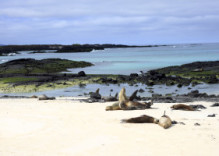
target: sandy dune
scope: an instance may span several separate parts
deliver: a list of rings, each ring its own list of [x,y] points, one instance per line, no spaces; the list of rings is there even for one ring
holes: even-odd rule
[[[0,156],[78,156],[82,155],[119,156],[123,155],[128,156],[186,156],[190,155],[195,156],[215,156],[219,154],[219,107],[209,107],[213,102],[196,102],[188,104],[203,104],[208,109],[194,112],[180,111],[172,111],[169,107],[174,104],[168,104],[154,103],[153,109],[129,111],[105,111],[106,106],[112,104],[112,102],[104,103],[82,103],[77,100],[61,98],[53,101],[39,101],[36,99],[0,99]],[[166,130],[155,124],[128,124],[120,123],[121,119],[147,114],[159,118],[163,113],[166,109],[166,114],[170,116],[172,120],[185,123],[185,125],[177,124]],[[208,117],[206,116],[213,113],[218,115],[215,117]],[[195,126],[194,123],[199,123],[201,126]]]

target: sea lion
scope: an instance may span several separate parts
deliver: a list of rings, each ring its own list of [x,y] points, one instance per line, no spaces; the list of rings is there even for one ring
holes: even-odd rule
[[[122,88],[119,94],[119,107],[123,110],[128,110],[143,109],[150,108],[151,104],[136,102],[137,101],[132,101],[128,99],[125,92],[126,92],[125,88]]]
[[[97,99],[99,99],[97,100],[101,99],[101,96],[99,92],[100,89],[99,88],[95,91],[97,92],[91,92],[90,94],[90,98]]]
[[[38,98],[38,96],[34,95],[32,96],[29,97],[31,98]]]
[[[39,100],[54,100],[56,98],[54,97],[49,97],[44,94],[38,97]]]
[[[116,93],[115,96],[111,96],[111,93],[110,96],[106,97],[102,97],[102,101],[103,100],[106,102],[117,101],[118,99],[117,100],[118,93]]]
[[[143,116],[128,119],[123,119],[122,122],[129,123],[153,123],[157,124],[159,121],[159,120],[153,117],[146,115],[141,115]]]
[[[169,116],[165,115],[165,111],[164,114],[159,120],[159,123],[158,124],[165,129],[169,128],[172,124],[172,122]]]
[[[196,110],[192,107],[188,105],[182,104],[176,104],[170,107],[174,110],[181,110],[190,111],[194,111]]]
[[[109,106],[107,106],[105,110],[107,111],[120,110],[122,109],[119,107],[119,102],[115,102],[113,105]]]

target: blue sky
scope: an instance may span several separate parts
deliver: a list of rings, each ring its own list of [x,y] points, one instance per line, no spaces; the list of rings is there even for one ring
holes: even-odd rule
[[[0,0],[0,44],[53,44],[94,43],[139,44],[137,45],[153,44],[189,43],[219,42],[219,0],[132,0],[110,0],[106,1],[102,0]]]

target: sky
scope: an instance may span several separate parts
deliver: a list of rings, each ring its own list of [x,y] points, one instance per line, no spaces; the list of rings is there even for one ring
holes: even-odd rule
[[[83,44],[87,43],[92,44],[100,43],[99,44],[107,43],[137,45],[185,43],[200,43],[219,42],[219,0],[106,0],[21,0],[0,0],[0,44],[74,44],[76,43]]]

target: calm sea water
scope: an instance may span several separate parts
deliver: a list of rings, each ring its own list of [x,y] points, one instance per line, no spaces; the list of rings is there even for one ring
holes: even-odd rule
[[[96,65],[94,66],[81,69],[70,69],[71,72],[76,73],[82,70],[89,74],[129,74],[134,72],[145,71],[158,68],[163,67],[174,65],[179,65],[196,61],[204,61],[219,60],[219,44],[198,44],[194,45],[178,45],[157,47],[145,48],[125,48],[107,49],[98,51],[94,51],[89,53],[56,53],[34,54],[28,54],[28,52],[23,52],[19,55],[11,56],[0,56],[0,63],[10,60],[22,58],[33,58],[37,59],[52,58],[59,58],[80,61],[86,61],[91,62]]]
[[[147,71],[153,69],[174,65],[179,65],[196,61],[212,61],[219,60],[219,43],[216,44],[209,44],[179,45],[145,48],[122,48],[108,49],[86,53],[52,53],[50,52],[42,54],[29,54],[29,52],[21,52],[21,54],[13,56],[0,56],[0,63],[15,59],[24,58],[33,58],[37,59],[54,58],[59,58],[80,61],[87,61],[96,65],[94,66],[81,69],[69,69],[70,72],[75,73],[82,70],[89,74],[123,74],[138,73],[141,71]],[[111,89],[113,89],[112,95],[119,91],[123,87],[127,87],[127,94],[130,95],[134,91],[141,88],[146,91],[140,95],[145,96],[151,96],[150,89],[144,89],[148,86],[139,84],[139,87],[129,86],[126,84],[122,84],[121,86],[115,85],[108,85],[110,86],[95,84],[91,84],[83,88],[76,86],[63,89],[34,93],[37,95],[42,94],[46,94],[52,96],[73,96],[82,95],[86,92],[94,91],[99,88],[102,95],[109,95]],[[192,90],[190,90],[186,87],[178,88],[176,86],[155,85],[153,88],[154,93],[165,94],[171,93],[178,94],[187,93]],[[202,84],[191,88],[197,89],[201,92],[206,92],[209,94],[219,94],[219,84],[213,85]],[[18,93],[20,94],[7,94],[10,95],[33,95],[33,93]]]

